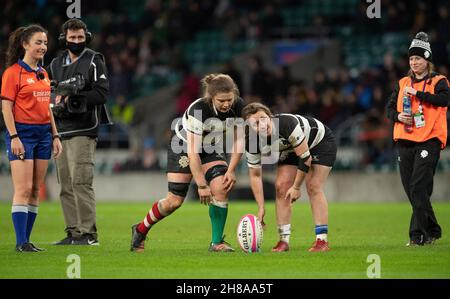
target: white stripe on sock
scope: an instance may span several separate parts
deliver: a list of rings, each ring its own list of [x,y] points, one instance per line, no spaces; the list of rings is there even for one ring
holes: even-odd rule
[[[278,231],[280,236],[280,240],[285,242],[289,243],[291,231],[291,224],[286,224],[284,225],[278,225]]]
[[[144,224],[147,228],[151,226],[150,225],[147,220],[147,217],[145,217],[144,220]]]
[[[13,205],[11,211],[13,213],[19,212],[28,213],[28,206],[24,205]]]
[[[326,241],[327,241],[327,234],[318,234],[316,237],[316,239],[320,239]]]
[[[28,205],[28,212],[32,212],[33,213],[38,214],[38,211],[39,207],[37,206],[32,205]]]
[[[283,235],[286,234],[291,234],[291,224],[285,224],[283,225],[278,225],[278,230],[280,235],[283,234]]]
[[[156,223],[158,220],[154,215],[153,211],[151,209],[149,213],[151,220],[152,218],[152,221]]]
[[[228,202],[224,201],[217,201],[214,197],[211,203],[212,205],[222,208],[227,208],[228,204]]]
[[[282,241],[288,243],[290,242],[290,235],[281,235],[280,237],[280,241]]]

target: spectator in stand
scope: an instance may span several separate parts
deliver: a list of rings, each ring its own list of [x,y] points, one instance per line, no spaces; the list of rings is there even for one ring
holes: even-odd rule
[[[250,92],[249,96],[252,100],[250,101],[262,101],[271,107],[274,104],[270,81],[270,73],[265,70],[262,64],[262,59],[257,56],[252,56],[249,60],[249,66],[251,74],[250,81]]]
[[[132,123],[135,110],[133,105],[128,104],[124,95],[121,94],[116,97],[116,100],[111,110],[112,111],[112,115],[114,122],[122,125],[126,127],[130,126]]]
[[[183,75],[183,79],[178,93],[176,105],[176,116],[178,117],[182,115],[192,102],[199,98],[200,94],[200,82],[196,75],[191,70],[187,64],[184,64],[182,68]]]

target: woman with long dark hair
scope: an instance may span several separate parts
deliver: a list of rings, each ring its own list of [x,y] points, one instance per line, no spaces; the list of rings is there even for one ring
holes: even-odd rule
[[[2,111],[6,127],[6,140],[7,152],[10,163],[14,192],[12,207],[12,219],[16,235],[16,252],[37,252],[42,250],[30,242],[30,236],[37,216],[39,203],[39,189],[44,180],[52,150],[52,148],[56,157],[61,153],[62,147],[50,107],[50,82],[47,74],[40,64],[47,50],[47,31],[39,25],[32,25],[25,27],[20,27],[10,35],[6,58],[6,69],[2,77],[1,97],[2,103]]]

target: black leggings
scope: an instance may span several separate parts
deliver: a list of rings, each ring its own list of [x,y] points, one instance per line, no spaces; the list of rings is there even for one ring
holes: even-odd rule
[[[440,157],[441,142],[435,138],[424,142],[419,143],[401,140],[397,142],[399,154],[399,166],[402,183],[413,209],[410,225],[409,234],[410,240],[421,244],[430,238],[441,238],[441,228],[438,223],[433,210],[430,199],[433,191],[433,180],[437,164]]]

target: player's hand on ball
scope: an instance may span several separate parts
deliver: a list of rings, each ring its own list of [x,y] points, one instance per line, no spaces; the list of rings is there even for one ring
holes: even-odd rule
[[[295,186],[291,186],[287,192],[286,195],[285,200],[289,200],[291,203],[295,202],[299,197],[300,199],[301,193],[300,188],[296,188]]]
[[[264,207],[260,207],[258,211],[258,218],[264,230],[266,229],[266,225],[264,221],[265,212],[265,208]]]
[[[198,192],[201,204],[209,205],[211,202],[212,198],[212,194],[210,189],[208,185],[205,186],[200,188],[198,188]]]
[[[224,174],[222,182],[224,186],[225,190],[226,188],[227,194],[232,189],[236,181],[236,178],[234,172],[228,172],[228,171]]]

